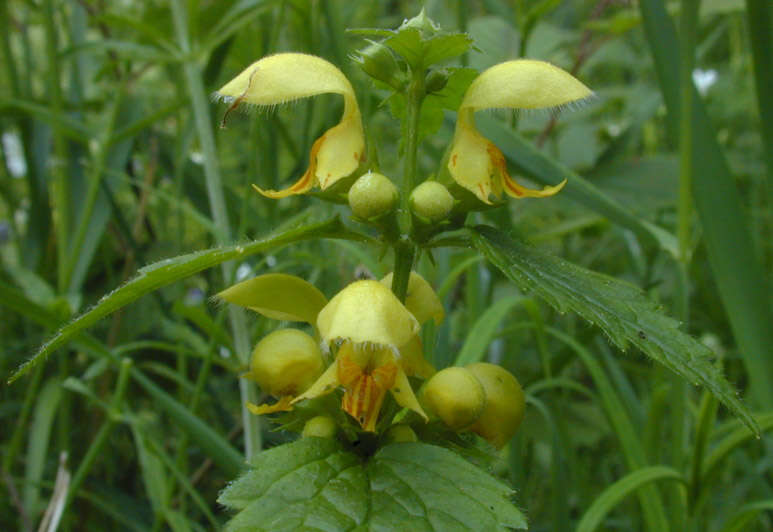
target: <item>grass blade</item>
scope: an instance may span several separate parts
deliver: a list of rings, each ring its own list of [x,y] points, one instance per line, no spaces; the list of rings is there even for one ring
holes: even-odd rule
[[[571,337],[555,329],[547,327],[546,331],[569,347],[579,357],[591,376],[598,391],[603,406],[621,446],[627,467],[632,471],[639,470],[648,466],[646,456],[637,432],[621,401],[601,365],[591,353]],[[666,516],[662,500],[658,490],[653,486],[644,486],[639,493],[639,499],[648,530],[667,532],[670,528]]]
[[[735,338],[743,357],[751,384],[750,393],[759,405],[773,405],[773,388],[769,384],[773,379],[773,359],[770,355],[773,344],[773,313],[770,308],[769,293],[762,266],[756,254],[740,196],[727,162],[699,96],[694,92],[692,106],[693,198],[702,226],[705,245],[716,283]],[[678,56],[679,44],[673,24],[660,0],[642,0],[639,4],[670,120],[671,132],[676,132],[678,127],[679,93],[679,67]]]
[[[500,324],[515,306],[521,304],[526,305],[533,302],[527,297],[514,297],[500,300],[493,304],[478,318],[469,332],[463,346],[454,362],[455,366],[462,366],[482,360],[485,356],[487,348],[494,337]]]
[[[666,466],[651,466],[631,472],[607,488],[602,493],[586,511],[578,524],[577,532],[592,532],[601,526],[606,515],[621,501],[626,497],[647,484],[655,481],[668,479],[685,481],[678,471]]]
[[[155,384],[138,369],[132,368],[132,377],[154,400],[156,405],[166,412],[174,420],[176,425],[189,434],[192,440],[200,445],[205,454],[229,476],[236,476],[241,470],[245,464],[244,457],[219,434],[199,418],[191,414],[187,408]]]

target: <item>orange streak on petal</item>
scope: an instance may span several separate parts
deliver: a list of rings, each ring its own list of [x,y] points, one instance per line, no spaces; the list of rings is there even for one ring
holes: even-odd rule
[[[493,144],[489,144],[487,149],[494,167],[498,171],[502,178],[505,192],[512,197],[516,198],[531,197],[539,198],[552,196],[561,190],[567,181],[565,180],[557,186],[547,186],[540,190],[529,189],[519,184],[512,179],[508,172],[505,158],[501,151]]]
[[[314,185],[316,180],[315,177],[317,162],[317,154],[325,138],[325,134],[318,139],[313,143],[310,153],[310,163],[308,168],[298,181],[289,187],[280,191],[270,190],[265,190],[253,184],[254,189],[264,196],[274,199],[283,198],[292,195],[302,194],[308,192]]]

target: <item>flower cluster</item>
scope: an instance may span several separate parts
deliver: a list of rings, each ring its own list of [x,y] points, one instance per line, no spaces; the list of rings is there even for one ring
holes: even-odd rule
[[[546,62],[533,60],[514,60],[498,64],[482,72],[469,86],[458,110],[458,118],[445,170],[456,184],[475,195],[484,204],[490,204],[504,193],[515,198],[552,196],[561,189],[564,183],[538,190],[525,188],[512,179],[507,170],[505,160],[500,150],[476,129],[474,115],[475,111],[495,108],[534,109],[556,107],[587,98],[593,94],[588,88],[568,73]],[[352,174],[360,167],[365,155],[365,139],[361,116],[352,85],[338,68],[325,60],[315,56],[297,53],[282,53],[266,57],[252,64],[215,94],[230,104],[229,111],[243,104],[271,106],[325,93],[341,94],[344,101],[344,110],[340,123],[328,130],[313,143],[309,157],[309,167],[297,182],[282,191],[264,190],[255,185],[256,190],[271,199],[309,192],[315,186],[324,191]]]
[[[270,318],[307,322],[313,326],[316,339],[299,329],[283,329],[270,333],[258,343],[253,353],[249,372],[243,376],[258,383],[264,391],[278,398],[275,404],[249,405],[252,413],[261,414],[292,410],[294,404],[342,390],[341,408],[359,423],[364,431],[375,433],[381,407],[388,391],[400,406],[413,411],[424,419],[429,419],[416,397],[408,377],[429,378],[435,370],[424,358],[421,341],[418,335],[420,324],[432,319],[439,324],[443,318],[443,307],[430,285],[419,274],[411,273],[406,304],[401,303],[390,290],[391,275],[380,282],[372,280],[357,281],[347,286],[328,302],[314,286],[297,277],[281,274],[268,274],[237,284],[219,294],[220,298],[252,309]],[[323,351],[333,354],[333,361],[324,369]]]

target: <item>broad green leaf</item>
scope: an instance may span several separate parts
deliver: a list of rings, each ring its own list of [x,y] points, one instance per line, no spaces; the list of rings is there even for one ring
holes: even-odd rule
[[[27,373],[30,369],[68,341],[77,333],[89,327],[104,317],[134,301],[146,294],[206,269],[230,260],[240,259],[290,243],[313,238],[340,238],[358,240],[361,236],[344,228],[337,216],[326,221],[297,228],[248,243],[228,246],[196,252],[157,262],[140,269],[137,276],[125,284],[106,295],[92,308],[63,327],[30,359],[19,367],[9,380],[9,384]]]
[[[677,471],[672,468],[664,466],[651,466],[631,472],[605,489],[586,511],[577,526],[577,532],[592,532],[601,526],[606,515],[619,503],[626,497],[648,483],[664,479],[685,481],[683,476]]]
[[[758,425],[713,361],[713,353],[704,345],[679,330],[677,321],[665,315],[639,288],[614,278],[579,267],[560,258],[540,251],[519,240],[514,239],[489,226],[478,226],[469,230],[473,244],[497,267],[523,290],[535,293],[560,312],[572,311],[601,328],[615,345],[624,350],[632,344],[654,359],[694,384],[702,384],[753,431],[759,433]]]
[[[217,501],[240,512],[227,524],[226,531],[244,531],[313,529],[332,530],[407,530],[416,531],[449,530],[505,530],[509,527],[526,528],[525,518],[510,501],[511,489],[447,449],[420,443],[388,444],[367,459],[346,449],[333,439],[305,438],[261,453],[252,460],[253,468],[225,489]]]
[[[770,355],[773,338],[773,315],[766,273],[758,258],[740,193],[699,94],[693,88],[692,107],[692,159],[693,173],[692,196],[702,229],[702,237],[719,293],[750,380],[750,394],[760,406],[773,404],[773,360]],[[639,5],[667,110],[671,133],[675,134],[678,128],[680,99],[679,76],[679,43],[674,25],[660,0],[642,0]]]
[[[299,321],[315,325],[319,311],[326,305],[327,300],[323,293],[310,283],[299,277],[286,274],[277,273],[262,275],[236,284],[219,293],[216,297],[231,303],[248,308],[265,316],[276,320]]]

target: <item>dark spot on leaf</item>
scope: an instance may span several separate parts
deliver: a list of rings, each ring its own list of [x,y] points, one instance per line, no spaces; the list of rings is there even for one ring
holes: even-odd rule
[[[646,340],[647,338],[646,334],[642,331],[638,331],[638,335],[641,340]]]

